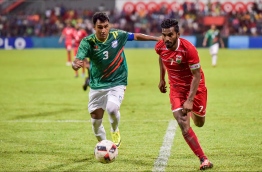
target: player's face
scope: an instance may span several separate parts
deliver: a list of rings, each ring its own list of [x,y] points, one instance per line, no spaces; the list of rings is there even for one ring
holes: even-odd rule
[[[215,25],[211,25],[211,29],[214,30],[216,29],[216,26]]]
[[[180,35],[180,33],[176,33],[174,29],[174,27],[169,27],[171,28],[162,28],[162,37],[167,48],[170,49],[176,49],[177,47],[177,41]]]
[[[109,32],[110,28],[109,23],[108,21],[102,22],[99,20],[98,19],[94,27],[94,28],[96,32],[96,37],[101,41],[105,41],[107,39]]]

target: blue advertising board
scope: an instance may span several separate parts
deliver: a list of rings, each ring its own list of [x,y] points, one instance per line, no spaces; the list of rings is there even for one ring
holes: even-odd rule
[[[31,38],[29,37],[12,37],[8,38],[0,37],[0,49],[8,49],[6,50],[14,49],[18,49],[33,48],[34,46],[33,47],[33,42]]]
[[[249,47],[249,37],[247,36],[230,36],[228,39],[228,48],[233,49],[248,49]]]
[[[51,37],[12,37],[10,38],[0,37],[0,49],[4,49],[8,50],[13,49],[18,49],[37,48],[63,48],[65,47],[64,42],[58,43],[59,37],[57,36],[53,36]],[[228,40],[227,44],[229,49],[239,49],[258,48],[262,48],[262,36],[233,36],[229,36],[227,40]],[[154,47],[156,43],[155,41],[127,41],[125,48],[154,48]],[[182,36],[181,34],[181,38],[185,38],[186,39],[194,45],[196,46],[197,42],[200,38],[195,36]],[[201,37],[201,42],[202,42],[202,38]],[[198,45],[200,48],[201,46]]]
[[[258,36],[256,37],[249,37],[249,48],[262,48],[262,36]]]

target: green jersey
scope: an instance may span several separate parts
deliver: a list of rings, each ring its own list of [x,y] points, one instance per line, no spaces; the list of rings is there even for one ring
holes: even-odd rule
[[[210,31],[209,29],[205,35],[205,38],[207,38],[207,45],[210,46],[211,46],[219,42],[220,36],[219,30],[214,30],[210,29]]]
[[[95,89],[104,89],[109,88],[120,85],[127,85],[127,81],[128,71],[126,60],[124,52],[124,47],[128,38],[128,32],[120,30],[111,30],[107,39],[103,42],[99,41],[94,34],[89,35],[81,41],[76,57],[77,58],[82,60],[85,58],[90,58],[90,88]]]

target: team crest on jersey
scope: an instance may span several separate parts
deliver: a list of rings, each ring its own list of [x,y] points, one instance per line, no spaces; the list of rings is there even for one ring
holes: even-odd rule
[[[112,43],[112,47],[115,48],[118,46],[118,41],[116,40],[115,39]]]
[[[182,60],[182,56],[178,55],[176,55],[176,61],[179,65],[180,64]]]

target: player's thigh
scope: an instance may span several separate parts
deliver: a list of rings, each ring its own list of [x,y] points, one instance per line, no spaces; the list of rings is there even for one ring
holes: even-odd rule
[[[91,113],[95,111],[96,110],[101,108],[101,109],[105,110],[107,101],[107,95],[108,91],[103,89],[95,90],[90,88],[89,94],[89,98],[88,109],[89,113]]]
[[[122,85],[118,86],[112,87],[108,93],[108,101],[115,103],[117,105],[119,106],[117,107],[120,107],[124,98],[124,94],[126,89],[126,86]]]
[[[195,115],[200,117],[204,117],[206,113],[207,97],[207,90],[208,89],[205,88],[197,90],[197,92],[195,96],[193,106],[193,110],[192,110]]]

